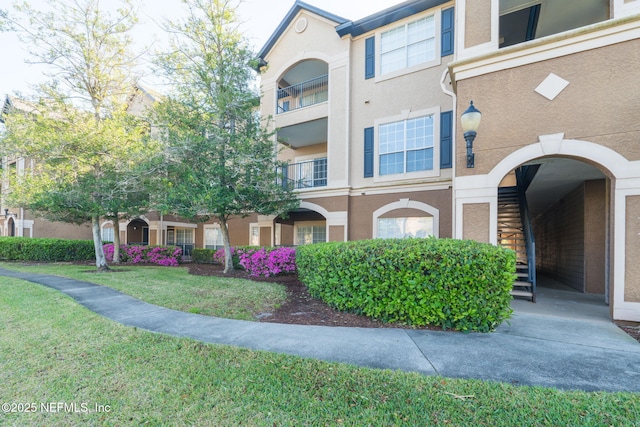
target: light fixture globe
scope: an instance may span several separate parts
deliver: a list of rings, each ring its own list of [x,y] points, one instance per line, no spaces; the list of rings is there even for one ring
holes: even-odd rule
[[[468,132],[477,132],[481,119],[482,113],[478,110],[477,110],[473,104],[473,101],[470,101],[470,104],[466,111],[461,115],[461,125],[463,130],[465,134]]]
[[[466,142],[467,156],[467,168],[474,168],[475,155],[473,152],[473,143],[477,133],[481,118],[481,114],[479,110],[477,110],[473,104],[473,101],[470,101],[470,105],[460,118],[461,125],[464,133],[464,138]]]

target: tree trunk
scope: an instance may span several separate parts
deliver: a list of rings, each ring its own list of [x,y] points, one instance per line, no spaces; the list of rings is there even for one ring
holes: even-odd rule
[[[92,228],[94,245],[96,260],[96,266],[98,271],[105,271],[109,270],[104,253],[102,244],[102,240],[100,232],[100,225],[99,223],[100,217],[95,214],[92,218]]]
[[[234,270],[233,261],[230,242],[229,237],[228,226],[225,218],[219,218],[221,231],[223,236],[223,241],[225,257],[225,263],[224,274],[228,273]]]
[[[114,244],[113,261],[114,264],[120,264],[120,234],[119,219],[116,215],[116,217],[113,221],[114,235],[113,246]]]

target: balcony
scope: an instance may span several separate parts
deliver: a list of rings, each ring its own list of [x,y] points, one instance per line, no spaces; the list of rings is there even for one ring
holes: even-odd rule
[[[281,185],[293,185],[293,189],[307,189],[327,186],[327,158],[320,158],[297,163],[289,164],[285,167],[281,169],[282,177]]]
[[[500,0],[499,35],[499,47],[502,48],[551,35],[560,33],[610,19],[610,2],[601,0],[583,0],[571,2],[567,1],[543,0],[535,2],[524,0]]]
[[[314,105],[328,101],[328,74],[327,74],[284,88],[278,89],[277,94],[277,114],[283,113]]]

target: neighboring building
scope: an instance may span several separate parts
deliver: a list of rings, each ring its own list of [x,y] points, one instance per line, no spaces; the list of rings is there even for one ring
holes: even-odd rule
[[[47,238],[92,239],[92,234],[90,225],[79,226],[61,222],[52,222],[36,216],[29,211],[22,208],[8,206],[4,199],[10,191],[20,191],[20,188],[9,188],[9,176],[23,173],[30,165],[29,159],[19,158],[6,158],[1,159],[0,170],[0,236],[38,237]],[[3,116],[13,110],[17,110],[28,113],[37,111],[37,107],[33,104],[17,98],[7,96],[0,110],[0,126],[4,126]]]
[[[543,0],[410,0],[354,22],[297,0],[261,51],[262,117],[271,117],[281,158],[289,163],[282,178],[295,185],[302,204],[285,219],[254,215],[229,221],[232,245],[292,245],[382,237],[429,236],[471,239],[510,247],[519,252],[519,293],[532,298],[537,276],[556,280],[579,291],[599,295],[610,305],[613,319],[640,321],[640,226],[640,85],[640,0],[583,0],[579,2]],[[223,243],[216,223],[190,224],[173,217],[151,214],[124,224],[122,241],[216,247]],[[473,164],[468,164],[468,152],[459,118],[472,100],[483,116],[471,149]],[[156,95],[142,89],[130,101],[146,103]],[[2,234],[8,234],[6,218]]]

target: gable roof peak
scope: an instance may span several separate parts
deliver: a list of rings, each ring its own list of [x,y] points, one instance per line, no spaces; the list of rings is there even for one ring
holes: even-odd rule
[[[258,56],[262,65],[266,65],[265,58],[293,20],[302,9],[324,18],[334,22],[338,25],[351,21],[347,19],[334,14],[307,3],[300,0],[296,0],[288,12],[262,48],[259,52]]]

